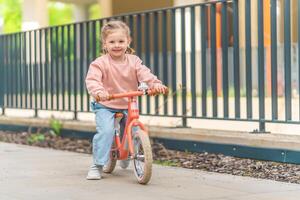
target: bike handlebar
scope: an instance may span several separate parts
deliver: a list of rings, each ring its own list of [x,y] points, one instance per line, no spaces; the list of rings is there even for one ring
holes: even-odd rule
[[[130,97],[146,95],[156,95],[160,93],[161,92],[158,92],[154,89],[148,89],[144,91],[132,91],[123,93],[113,94],[109,95],[108,101],[109,100],[115,99],[119,98]],[[162,94],[168,94],[168,89],[166,89],[166,91]]]

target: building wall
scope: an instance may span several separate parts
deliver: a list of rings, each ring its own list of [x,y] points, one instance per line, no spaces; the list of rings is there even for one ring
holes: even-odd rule
[[[144,10],[158,9],[166,7],[172,7],[174,4],[174,0],[149,0],[112,0],[112,15],[117,15],[126,13],[137,12],[146,11]]]

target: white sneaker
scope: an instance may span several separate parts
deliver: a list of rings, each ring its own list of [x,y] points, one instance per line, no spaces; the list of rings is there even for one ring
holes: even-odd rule
[[[103,177],[101,177],[102,167],[100,166],[98,166],[94,164],[90,167],[88,174],[86,178],[88,180],[99,180]]]

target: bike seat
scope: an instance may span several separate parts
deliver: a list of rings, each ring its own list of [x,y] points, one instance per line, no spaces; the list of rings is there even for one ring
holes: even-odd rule
[[[123,118],[124,114],[120,112],[116,112],[118,113],[115,113],[114,117],[117,118]]]

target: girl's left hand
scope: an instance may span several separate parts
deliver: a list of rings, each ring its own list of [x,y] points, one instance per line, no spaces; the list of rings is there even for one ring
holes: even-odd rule
[[[155,83],[152,88],[153,89],[157,92],[159,93],[166,94],[168,92],[168,88],[164,85],[159,83]]]

